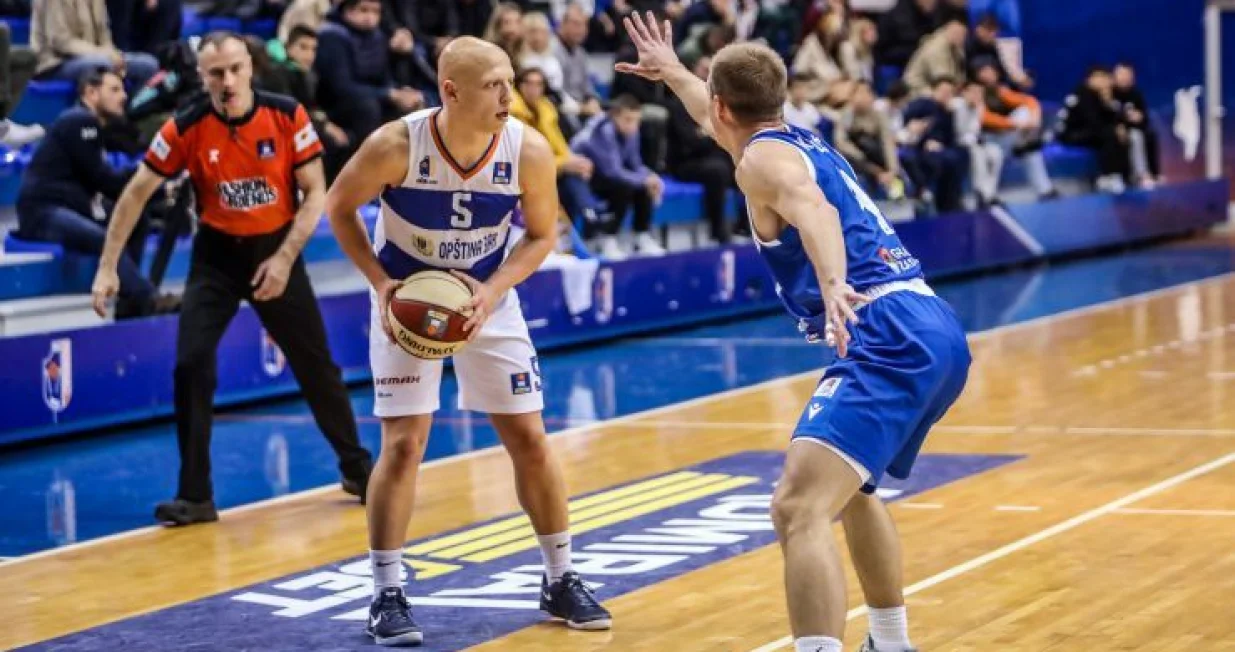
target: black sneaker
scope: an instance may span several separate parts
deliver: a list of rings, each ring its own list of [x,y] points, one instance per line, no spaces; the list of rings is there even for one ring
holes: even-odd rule
[[[389,587],[383,589],[379,595],[372,601],[366,627],[366,633],[372,637],[377,644],[384,646],[417,646],[423,642],[423,632],[413,619],[410,606],[401,588]]]
[[[597,600],[591,588],[584,584],[578,573],[572,571],[564,574],[560,580],[549,586],[546,576],[542,576],[542,583],[540,609],[554,617],[563,619],[570,628],[584,630],[607,630],[611,628],[611,615]]]
[[[218,514],[213,501],[208,501],[197,503],[178,498],[172,501],[157,504],[154,514],[155,519],[169,526],[182,526],[196,523],[213,522],[218,520]]]
[[[858,652],[885,652],[876,647],[872,637],[868,633],[868,635]],[[898,652],[917,652],[917,648],[907,648]]]
[[[373,469],[373,464],[371,460],[366,460],[362,463],[347,466],[349,467],[342,470],[341,487],[345,493],[359,497],[361,505],[365,505],[367,500],[367,488]]]

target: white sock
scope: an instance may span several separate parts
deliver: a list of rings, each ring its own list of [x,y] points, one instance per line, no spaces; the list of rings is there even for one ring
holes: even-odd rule
[[[374,585],[374,593],[375,597],[379,595],[383,589],[393,587],[402,588],[402,582],[400,576],[402,553],[402,549],[392,550],[370,550],[370,559]]]
[[[538,535],[537,537],[541,550],[546,573],[550,584],[560,579],[562,575],[571,570],[572,566],[571,559],[571,535],[568,531],[549,535]]]
[[[898,652],[912,648],[909,638],[906,607],[899,607],[882,609],[868,608],[869,632],[877,649],[882,652]]]
[[[794,643],[796,652],[843,652],[842,642],[835,638],[824,636],[809,636],[795,639]]]

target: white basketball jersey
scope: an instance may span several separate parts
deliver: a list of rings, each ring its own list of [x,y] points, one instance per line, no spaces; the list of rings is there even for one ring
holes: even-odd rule
[[[381,194],[381,208],[374,239],[374,248],[386,272],[394,279],[402,279],[425,269],[461,270],[483,282],[500,266],[504,258],[511,219],[521,195],[518,174],[518,165],[524,125],[516,119],[508,119],[502,131],[494,137],[485,153],[475,165],[467,169],[458,164],[445,149],[437,128],[437,109],[425,109],[404,117],[409,133],[409,171],[401,186],[388,186]]]

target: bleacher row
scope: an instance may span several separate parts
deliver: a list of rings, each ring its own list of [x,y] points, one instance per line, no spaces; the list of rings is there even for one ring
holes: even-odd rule
[[[62,294],[87,293],[94,271],[94,259],[66,253],[57,245],[22,241],[10,233],[5,236],[0,253],[0,302]],[[48,124],[74,101],[71,83],[58,81],[32,81],[13,117],[16,122]],[[654,224],[666,235],[671,227],[692,225],[699,222],[702,190],[698,185],[667,179],[664,200],[654,213]],[[1049,171],[1056,181],[1087,185],[1097,172],[1094,157],[1086,150],[1049,144],[1045,152]],[[244,21],[230,18],[205,18],[186,8],[182,33],[187,37],[219,29],[227,29],[272,38],[277,28],[273,20]],[[33,147],[14,152],[0,147],[0,212],[10,212],[16,200],[22,172],[29,161]],[[343,256],[334,241],[328,225],[323,222],[305,249],[306,261],[312,264],[340,261]],[[174,285],[183,279],[187,269],[189,242],[185,239],[179,243],[166,274],[167,281]],[[1010,161],[1003,171],[1004,187],[1027,186],[1025,170],[1017,161]],[[14,42],[25,42],[29,33],[29,21],[11,20]],[[368,226],[372,228],[377,209],[369,205],[363,213]],[[122,155],[112,154],[114,165],[135,164]],[[153,234],[147,250],[153,253],[157,235]]]

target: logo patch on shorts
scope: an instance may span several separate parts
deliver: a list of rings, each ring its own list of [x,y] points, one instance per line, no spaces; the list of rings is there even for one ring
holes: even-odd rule
[[[440,339],[446,331],[447,323],[449,320],[449,315],[443,312],[432,310],[427,310],[423,325],[424,336],[435,339]]]
[[[814,393],[812,397],[821,398],[831,398],[837,392],[843,378],[837,377],[823,379]]]
[[[511,373],[511,385],[512,393],[516,395],[528,394],[533,391],[531,380],[531,374],[527,372]]]

